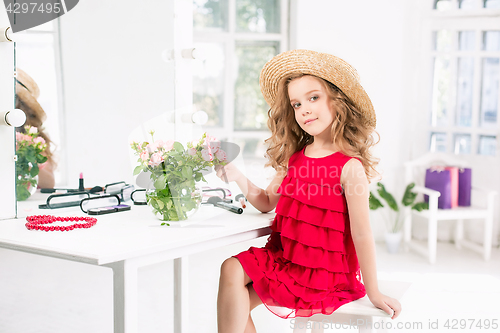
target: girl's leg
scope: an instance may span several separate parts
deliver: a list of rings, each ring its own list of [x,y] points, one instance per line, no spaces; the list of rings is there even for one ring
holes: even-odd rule
[[[247,287],[249,292],[250,306],[250,311],[254,309],[254,308],[259,305],[263,303],[256,293],[252,285],[253,284],[248,284]],[[256,333],[256,329],[254,325],[253,321],[251,317],[251,314],[249,314],[248,319],[247,325],[245,329],[244,333]]]
[[[252,295],[252,304],[247,284],[252,282],[243,269],[238,259],[232,257],[225,260],[221,267],[219,286],[219,290],[217,302],[217,311],[218,333],[224,333],[228,332],[233,333],[244,332],[250,319],[251,306],[256,302]],[[249,324],[253,326],[252,322]]]

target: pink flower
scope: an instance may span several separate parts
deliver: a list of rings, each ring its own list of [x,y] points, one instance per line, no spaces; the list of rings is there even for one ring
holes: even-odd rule
[[[227,156],[225,152],[221,149],[220,149],[215,153],[215,157],[216,156],[218,160],[223,161],[227,160]]]
[[[188,149],[188,151],[189,155],[193,156],[196,155],[197,150],[195,148],[192,148]]]
[[[214,153],[215,153],[219,150],[220,146],[220,142],[218,141],[212,141],[210,142],[209,143],[209,149]]]
[[[147,151],[143,151],[140,155],[140,158],[144,161],[146,161],[148,159],[149,155]]]
[[[216,137],[207,135],[205,139],[205,143],[206,141],[207,143],[211,141],[217,141]]]
[[[154,142],[154,147],[155,145],[157,151],[159,148],[164,146],[164,142],[162,140],[158,140]]]
[[[150,160],[149,165],[153,166],[157,166],[162,163],[164,159],[162,155],[158,153],[154,153],[153,155],[152,153]]]
[[[45,144],[45,140],[41,137],[37,137],[32,141],[36,144],[41,144],[41,145]]]
[[[173,149],[174,143],[176,141],[172,140],[167,140],[169,141],[164,142],[163,148],[164,146],[165,151],[171,151],[169,150]]]
[[[213,159],[213,155],[208,149],[204,149],[201,151],[202,157],[205,161],[212,161]]]
[[[157,147],[158,148],[155,144],[156,143],[150,143],[152,144],[148,144],[146,147],[147,151],[150,153],[155,153],[153,152],[157,151]]]
[[[34,134],[38,133],[37,127],[30,127],[29,132],[30,134]]]
[[[24,134],[19,132],[16,132],[16,141],[23,141],[24,139]]]

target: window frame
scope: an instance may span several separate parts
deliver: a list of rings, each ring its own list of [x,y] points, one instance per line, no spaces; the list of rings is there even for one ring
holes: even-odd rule
[[[288,50],[289,44],[289,19],[290,13],[289,9],[290,5],[288,0],[280,0],[280,33],[248,33],[236,32],[236,0],[228,0],[228,31],[200,31],[193,28],[193,43],[218,43],[224,45],[225,58],[224,85],[223,111],[222,116],[224,120],[222,126],[207,126],[207,131],[212,135],[223,140],[232,141],[236,139],[258,139],[263,143],[264,139],[268,138],[271,133],[267,128],[263,130],[238,130],[234,129],[235,85],[236,78],[233,70],[237,43],[242,41],[247,42],[261,42],[274,41],[279,42],[279,53]],[[263,160],[264,156],[262,158],[251,155],[244,158]]]
[[[466,156],[482,156],[499,157],[500,143],[500,90],[497,109],[497,124],[493,127],[480,127],[482,73],[483,59],[489,57],[500,58],[500,51],[483,51],[481,48],[484,31],[496,30],[500,31],[500,9],[494,9],[482,8],[483,0],[476,0],[476,9],[459,9],[457,0],[452,0],[450,9],[443,11],[436,10],[434,0],[427,32],[429,37],[428,50],[429,50],[430,78],[429,82],[431,87],[429,105],[429,117],[427,123],[427,149],[431,151],[432,133],[445,133],[447,145],[445,152],[455,154],[455,135],[466,134],[471,135],[471,152]],[[433,95],[432,90],[434,75],[434,59],[441,55],[446,55],[450,57],[450,63],[451,77],[449,89],[450,93],[447,106],[447,126],[432,126],[432,105]],[[470,127],[456,125],[457,107],[458,59],[465,56],[473,58],[474,64],[474,71],[472,93],[472,110]],[[433,33],[440,30],[449,30],[452,35],[452,46],[451,51],[438,51],[433,49]],[[458,31],[474,31],[475,37],[475,47],[473,51],[459,51],[458,46]],[[480,136],[496,136],[496,156],[484,155],[479,153]]]

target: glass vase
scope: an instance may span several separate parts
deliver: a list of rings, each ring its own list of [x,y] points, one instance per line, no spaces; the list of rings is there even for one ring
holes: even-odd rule
[[[158,219],[162,221],[180,221],[187,220],[197,212],[202,202],[202,190],[200,186],[196,185],[195,184],[194,189],[190,190],[187,188],[183,189],[174,196],[166,193],[165,189],[160,190],[156,189],[149,189],[146,193],[147,204]]]
[[[38,175],[33,177],[29,175],[18,175],[16,182],[16,201],[22,201],[26,200],[32,195],[36,192],[37,188],[38,180]]]

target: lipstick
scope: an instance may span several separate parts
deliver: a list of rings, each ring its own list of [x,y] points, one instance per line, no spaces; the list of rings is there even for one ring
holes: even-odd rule
[[[83,173],[80,173],[79,182],[79,191],[83,191],[85,190],[84,185]]]

